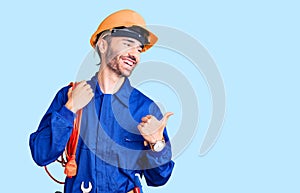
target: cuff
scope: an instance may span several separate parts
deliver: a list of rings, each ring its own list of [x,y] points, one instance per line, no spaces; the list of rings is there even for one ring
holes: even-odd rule
[[[147,150],[146,157],[148,159],[148,163],[150,167],[157,167],[162,165],[165,164],[171,160],[172,154],[171,149],[170,142],[167,142],[166,146],[165,147],[162,151],[158,152],[155,152],[151,150]]]
[[[59,115],[67,121],[72,124],[73,124],[74,120],[76,116],[77,115],[70,110],[64,106],[62,106],[62,107],[58,112]]]

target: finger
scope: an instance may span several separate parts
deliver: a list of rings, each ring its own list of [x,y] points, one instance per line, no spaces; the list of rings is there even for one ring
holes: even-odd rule
[[[165,113],[165,114],[162,120],[164,123],[168,123],[167,122],[170,116],[174,114],[173,112],[169,112]]]
[[[77,86],[75,87],[80,87],[80,88],[84,87],[87,83],[84,79],[82,82],[81,80],[78,84],[74,84]]]
[[[90,88],[87,88],[87,92],[89,93],[93,93],[93,92],[92,88],[88,87]]]
[[[144,122],[148,122],[149,118],[147,117],[143,117],[141,120]]]
[[[69,97],[67,98],[70,98],[72,93],[72,88],[71,86],[68,90],[67,96]]]
[[[90,83],[89,85],[86,81],[83,85],[84,88],[91,88]]]
[[[83,89],[87,90],[91,88],[90,84],[89,84],[85,82],[82,86]]]
[[[72,88],[71,86],[68,90],[68,95],[71,94],[72,90]]]
[[[148,115],[142,118],[143,123],[144,122],[148,122],[149,123],[152,117],[152,115]]]
[[[140,132],[142,130],[142,126],[140,125],[137,126],[137,127]]]
[[[95,95],[93,94],[95,93],[91,92],[87,94],[92,97]]]

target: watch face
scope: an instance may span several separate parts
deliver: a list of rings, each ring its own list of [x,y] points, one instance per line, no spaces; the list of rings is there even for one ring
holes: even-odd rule
[[[157,141],[154,145],[153,150],[157,152],[160,152],[165,146],[165,142],[163,141]]]

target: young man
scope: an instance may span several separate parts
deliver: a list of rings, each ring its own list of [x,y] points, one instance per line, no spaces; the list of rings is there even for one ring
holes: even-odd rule
[[[133,192],[141,187],[137,176],[144,177],[148,186],[162,186],[168,181],[175,163],[171,160],[171,145],[165,128],[168,118],[173,113],[167,113],[163,116],[158,107],[153,101],[131,86],[128,78],[140,60],[140,54],[150,48],[157,41],[157,37],[146,28],[145,22],[139,14],[131,10],[121,10],[106,17],[91,38],[90,43],[99,55],[101,60],[99,70],[89,81],[81,81],[75,86],[66,86],[59,91],[41,121],[37,131],[30,135],[30,147],[34,161],[40,166],[44,166],[54,161],[63,153],[72,132],[73,124],[77,112],[82,108],[81,127],[80,136],[78,140],[76,155],[77,170],[75,176],[66,178],[64,192],[69,193],[81,193],[81,183],[87,186],[90,182],[92,186],[91,193],[119,193]]]

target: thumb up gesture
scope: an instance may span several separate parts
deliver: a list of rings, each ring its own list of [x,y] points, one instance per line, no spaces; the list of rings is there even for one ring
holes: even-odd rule
[[[163,132],[169,118],[169,117],[174,114],[171,112],[167,112],[163,117],[161,120],[157,120],[156,117],[152,116],[153,115],[148,115],[142,118],[140,123],[137,127],[145,140],[150,143],[154,143],[158,140],[161,140],[163,137]]]

